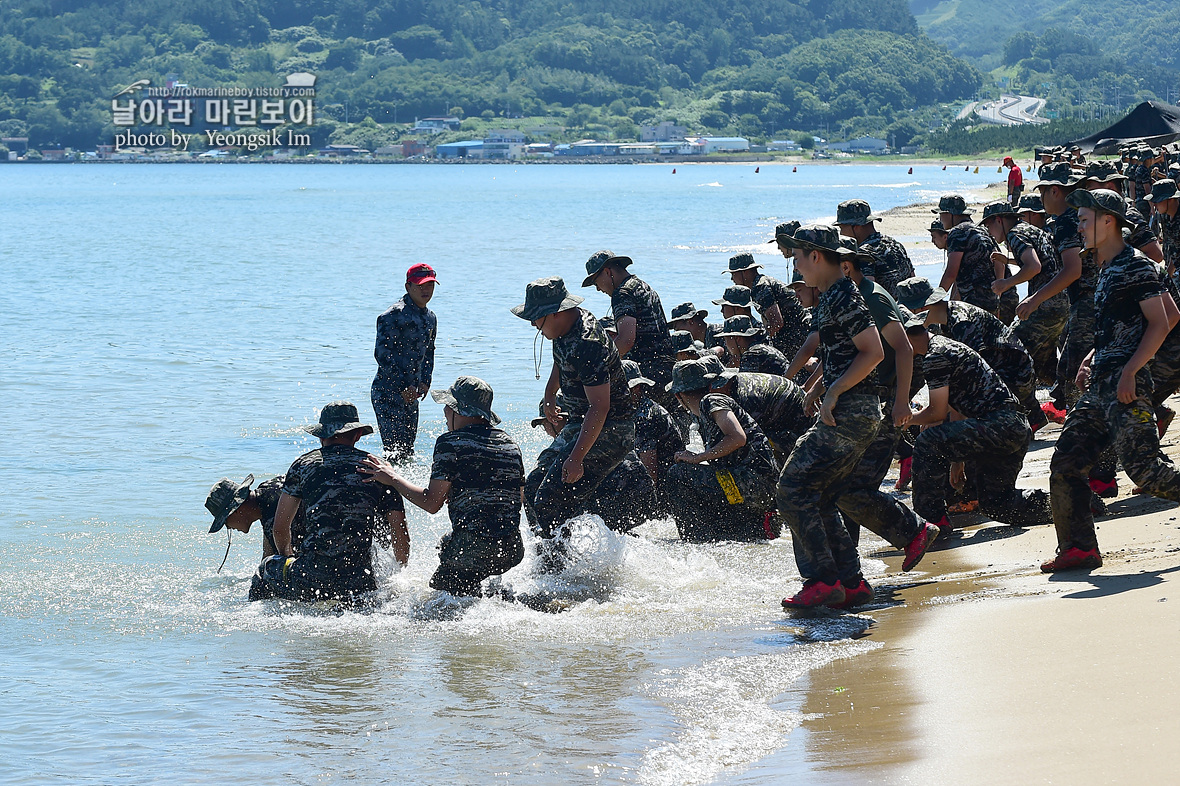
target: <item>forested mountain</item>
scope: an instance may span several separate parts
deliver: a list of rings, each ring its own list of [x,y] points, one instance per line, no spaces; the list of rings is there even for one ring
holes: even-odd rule
[[[278,86],[288,72],[309,71],[318,75],[316,143],[363,132],[373,137],[397,133],[386,124],[445,112],[470,117],[554,117],[576,133],[632,137],[638,124],[669,118],[708,130],[741,132],[752,136],[841,125],[908,137],[919,131],[912,111],[968,96],[980,86],[980,72],[932,42],[918,28],[905,0],[881,0],[870,5],[856,0],[254,0],[17,0],[0,5],[0,134],[27,133],[34,147],[58,143],[86,149],[112,135],[110,99],[122,87],[144,77],[159,85],[169,73],[191,86]]]

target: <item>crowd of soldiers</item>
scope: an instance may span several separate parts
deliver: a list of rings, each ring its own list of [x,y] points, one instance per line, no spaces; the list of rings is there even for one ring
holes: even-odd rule
[[[732,282],[716,300],[723,322],[707,322],[708,310],[686,301],[666,313],[654,289],[632,271],[632,258],[603,250],[588,258],[583,284],[610,296],[612,314],[599,320],[558,276],[532,281],[513,312],[552,343],[552,364],[534,425],[553,438],[527,474],[519,446],[499,427],[488,383],[466,375],[432,396],[443,405],[447,428],[436,443],[427,487],[405,480],[396,465],[413,453],[420,401],[431,389],[437,321],[429,308],[436,272],[423,263],[409,268],[405,296],[378,319],[372,399],[385,457],[357,450],[356,440],[373,431],[347,401],[328,404],[310,430],[322,446],[298,458],[285,475],[257,486],[220,480],[207,499],[214,527],[245,531],[262,520],[265,558],[252,583],[250,598],[353,598],[375,588],[370,543],[385,543],[403,565],[410,554],[403,499],[432,513],[446,504],[451,521],[430,586],[457,595],[475,595],[525,557],[519,517],[523,508],[543,573],[565,569],[568,521],[590,512],[621,533],[653,518],[672,518],[683,541],[767,540],[789,531],[802,587],[782,602],[785,608],[861,606],[874,596],[861,571],[857,540],[864,527],[905,553],[901,570],[910,571],[952,526],[950,515],[974,510],[1011,527],[1055,524],[1059,550],[1040,569],[1051,572],[1101,566],[1093,519],[1116,489],[1119,465],[1143,492],[1180,502],[1180,477],[1159,446],[1173,414],[1164,401],[1180,388],[1180,316],[1174,273],[1180,260],[1180,192],[1156,156],[1129,151],[1123,162],[1086,162],[1065,149],[1043,152],[1036,194],[988,203],[977,224],[963,196],[942,196],[929,235],[947,259],[938,283],[917,276],[902,243],[881,233],[867,201],[841,202],[834,225],[780,223],[769,241],[792,265],[789,283],[772,278],[750,253],[734,254],[722,271]],[[1015,486],[1034,434],[1049,421],[1064,423],[1051,460],[1049,493]],[[881,487],[896,458],[900,473],[893,493]],[[897,491],[912,486],[912,508]]]

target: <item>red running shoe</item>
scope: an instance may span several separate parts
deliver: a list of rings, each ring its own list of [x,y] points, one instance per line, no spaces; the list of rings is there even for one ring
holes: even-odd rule
[[[1094,494],[1102,498],[1112,498],[1118,496],[1117,478],[1108,482],[1093,478],[1089,478],[1089,485]]]
[[[905,548],[905,558],[902,564],[902,571],[907,572],[913,569],[919,562],[941,533],[940,527],[934,524],[927,523]]]
[[[1098,549],[1084,550],[1072,547],[1058,554],[1055,558],[1042,564],[1040,568],[1043,573],[1050,573],[1071,570],[1085,570],[1094,569],[1102,566],[1102,559]]]
[[[953,526],[949,521],[948,517],[945,515],[940,521],[931,523],[938,528],[940,536],[949,536],[953,530]]]
[[[1041,409],[1049,420],[1055,423],[1060,424],[1064,423],[1067,414],[1065,411],[1058,409],[1052,401],[1047,401],[1041,404]]]
[[[1171,408],[1161,405],[1157,410],[1157,425],[1160,438],[1162,439],[1175,417],[1175,413]]]
[[[846,597],[845,589],[838,581],[832,584],[827,584],[817,580],[811,580],[804,583],[803,588],[793,596],[783,599],[782,604],[784,609],[812,608],[818,606],[835,606],[845,601]]]
[[[861,577],[858,582],[850,586],[841,581],[840,584],[844,589],[845,597],[844,601],[838,604],[832,604],[832,608],[841,609],[846,609],[867,604],[873,599],[874,594],[870,585]]]
[[[912,457],[900,459],[899,470],[899,477],[894,486],[895,490],[905,490],[909,486],[912,476]]]

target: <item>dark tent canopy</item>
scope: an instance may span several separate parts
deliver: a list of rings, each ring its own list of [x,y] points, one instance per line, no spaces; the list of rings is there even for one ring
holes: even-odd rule
[[[1160,146],[1180,139],[1180,108],[1163,102],[1149,101],[1140,104],[1121,120],[1101,131],[1070,143],[1081,148],[1083,152],[1099,154],[1114,154],[1122,144],[1141,142],[1154,146]]]

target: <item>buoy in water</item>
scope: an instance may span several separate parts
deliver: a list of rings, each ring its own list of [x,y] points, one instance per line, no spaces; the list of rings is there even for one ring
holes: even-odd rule
[[[797,166],[794,166],[792,170],[793,173],[797,172]]]
[[[978,166],[976,166],[974,170],[974,174],[978,174],[979,172],[980,171]]]
[[[969,171],[970,169],[970,167],[966,165],[964,171]]]
[[[1002,164],[1001,166],[997,167],[997,173],[1002,173]]]
[[[943,164],[942,171],[946,171],[947,167],[948,166],[944,165]]]
[[[673,175],[676,174],[676,168],[673,168],[672,173]]]
[[[913,169],[911,166],[908,170],[908,174],[911,175],[913,174]]]
[[[757,167],[756,166],[755,171],[756,174],[760,172],[760,167]]]

